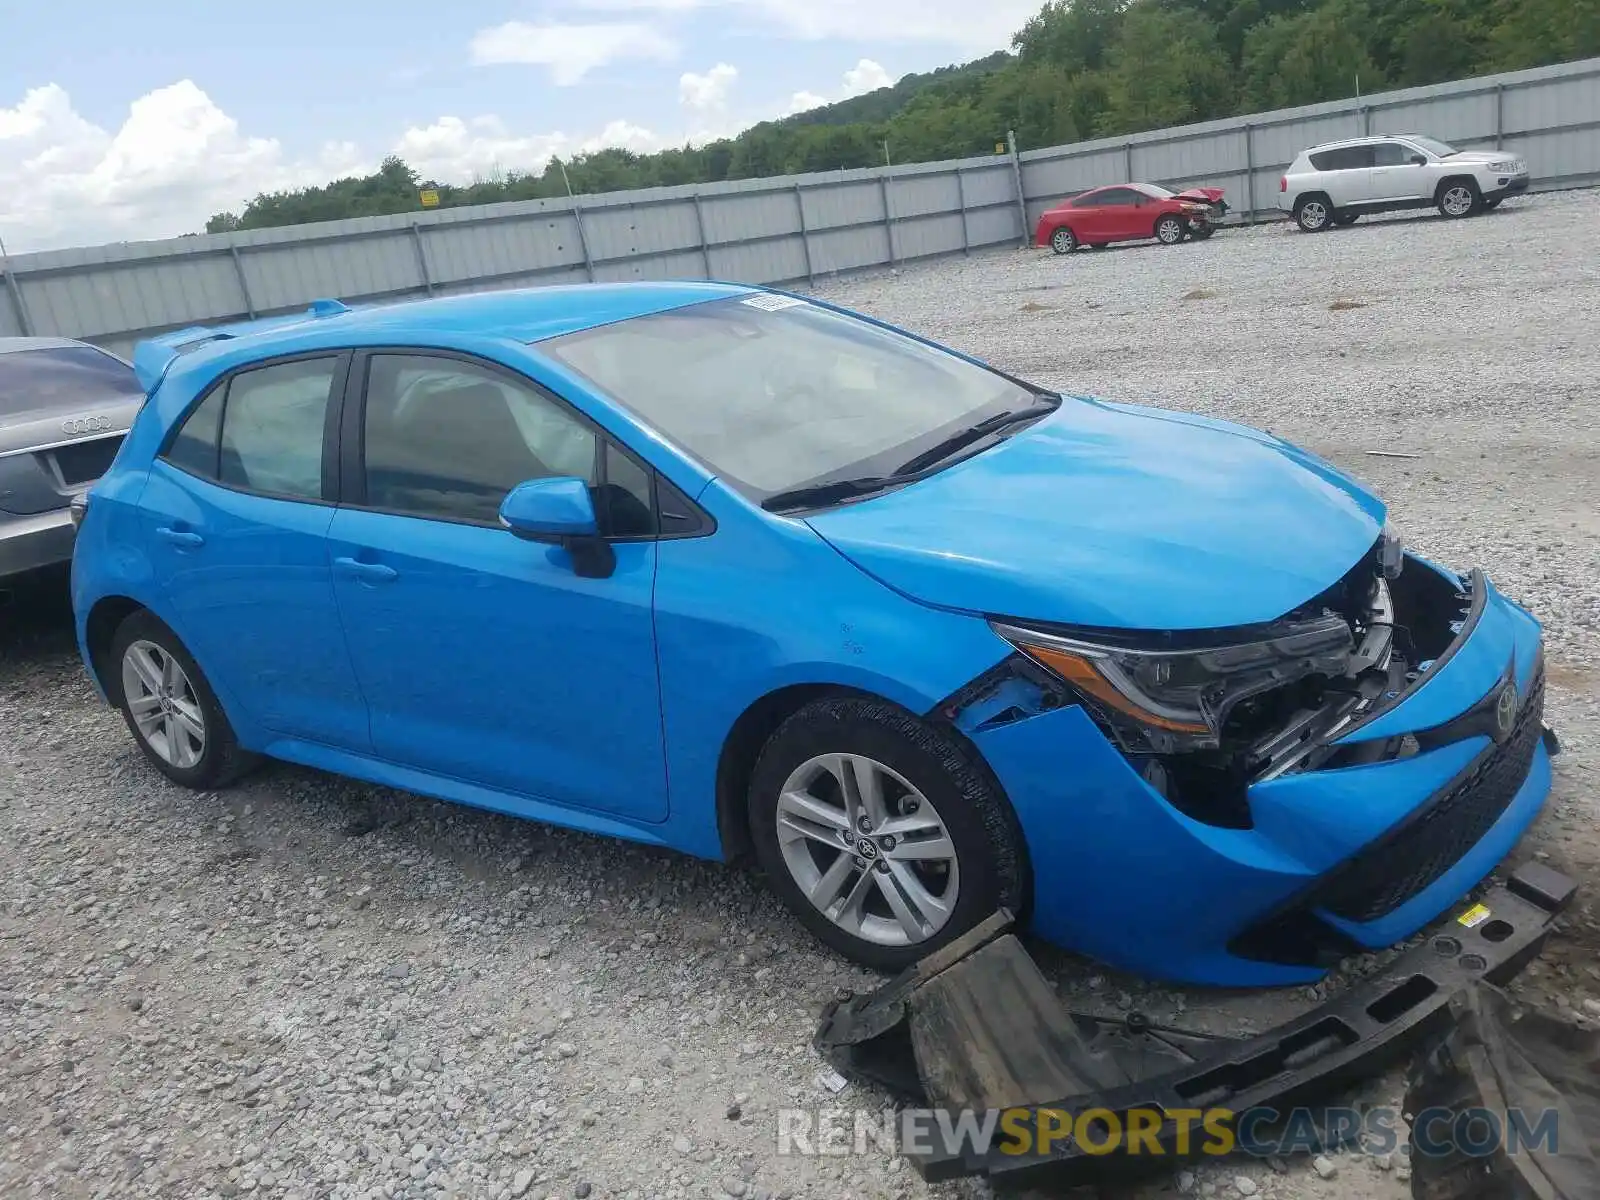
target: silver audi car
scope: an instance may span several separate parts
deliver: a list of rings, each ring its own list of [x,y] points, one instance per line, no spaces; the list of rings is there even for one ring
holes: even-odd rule
[[[70,561],[74,529],[70,506],[107,470],[145,397],[130,364],[116,355],[84,342],[62,338],[0,338],[0,587],[13,576]]]

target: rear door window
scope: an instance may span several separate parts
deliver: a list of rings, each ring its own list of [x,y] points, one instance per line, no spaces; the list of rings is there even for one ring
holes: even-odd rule
[[[1320,152],[1311,156],[1312,165],[1319,171],[1335,171],[1361,169],[1372,166],[1374,161],[1373,147],[1369,145],[1338,148]]]

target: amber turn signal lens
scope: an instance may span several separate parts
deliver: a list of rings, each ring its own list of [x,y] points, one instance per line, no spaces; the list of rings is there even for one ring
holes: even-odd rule
[[[1022,645],[1021,649],[1041,664],[1081,691],[1141,724],[1179,733],[1203,734],[1209,732],[1206,725],[1177,721],[1155,714],[1136,704],[1104,678],[1090,660],[1060,649],[1033,645]]]

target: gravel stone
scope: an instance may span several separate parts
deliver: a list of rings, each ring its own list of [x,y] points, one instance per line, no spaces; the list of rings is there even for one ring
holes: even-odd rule
[[[64,578],[19,582],[0,620],[0,1062],[6,1099],[0,1194],[26,1196],[306,1195],[341,1200],[554,1196],[705,1200],[735,1178],[746,1198],[976,1200],[969,1185],[928,1185],[878,1152],[832,1158],[777,1153],[779,1111],[812,1103],[874,1118],[886,1099],[867,1086],[818,1098],[810,1039],[821,1000],[880,981],[825,952],[749,874],[639,846],[563,831],[274,763],[225,792],[197,794],[166,784],[135,750],[119,715],[97,702],[76,655]],[[1529,197],[1467,222],[1402,216],[1308,237],[1277,225],[1226,229],[1205,243],[1117,248],[1059,258],[1044,250],[985,253],[817,284],[819,294],[939,339],[1046,386],[1201,412],[1270,429],[1373,483],[1390,503],[1392,518],[1421,553],[1458,566],[1480,565],[1546,624],[1550,722],[1563,740],[1552,801],[1521,850],[1577,877],[1581,894],[1541,958],[1512,985],[1519,1001],[1599,1016],[1600,750],[1600,340],[1592,336],[1600,289],[1591,251],[1600,233],[1600,191]],[[1152,1019],[1227,1035],[1264,1030],[1316,1003],[1303,989],[1227,995],[1154,986],[1066,955],[1040,952],[1041,966],[1068,1004],[1120,1012],[1123,997]],[[1409,1168],[1397,1152],[1388,1170],[1357,1153],[1340,1158],[1333,1188],[1303,1170],[1237,1185],[1239,1163],[1184,1164],[1198,1196],[1269,1193],[1273,1200],[1407,1200]],[[1381,956],[1320,981],[1318,996],[1332,996]],[[1398,1072],[1373,1083],[1388,1105],[1405,1090]],[[1130,1194],[1140,1200],[1171,1194],[1170,1177]]]

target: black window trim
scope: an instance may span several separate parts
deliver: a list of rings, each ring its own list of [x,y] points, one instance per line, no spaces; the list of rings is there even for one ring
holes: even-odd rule
[[[717,529],[715,520],[694,499],[623,442],[542,383],[510,367],[475,354],[450,347],[406,344],[364,346],[354,349],[342,390],[339,424],[329,437],[337,452],[337,473],[342,507],[396,517],[504,531],[497,522],[393,510],[367,504],[364,462],[365,412],[371,359],[376,356],[436,358],[461,362],[535,392],[594,435],[596,442],[595,484],[606,483],[606,447],[612,446],[641,469],[648,480],[654,534],[603,537],[611,544],[659,542],[711,536]],[[687,506],[694,527],[671,533],[661,531],[662,484]]]
[[[340,474],[338,469],[340,446],[340,415],[346,398],[354,353],[348,348],[327,348],[279,355],[253,360],[230,368],[206,386],[190,401],[165,433],[155,456],[173,470],[236,494],[328,507],[340,507]],[[227,416],[228,391],[234,379],[243,374],[288,363],[332,359],[335,365],[325,413],[322,443],[321,480],[322,496],[317,498],[273,492],[239,486],[220,479],[220,443]],[[212,460],[212,475],[200,475],[172,461],[168,455],[181,430],[198,409],[221,388],[223,393]]]

